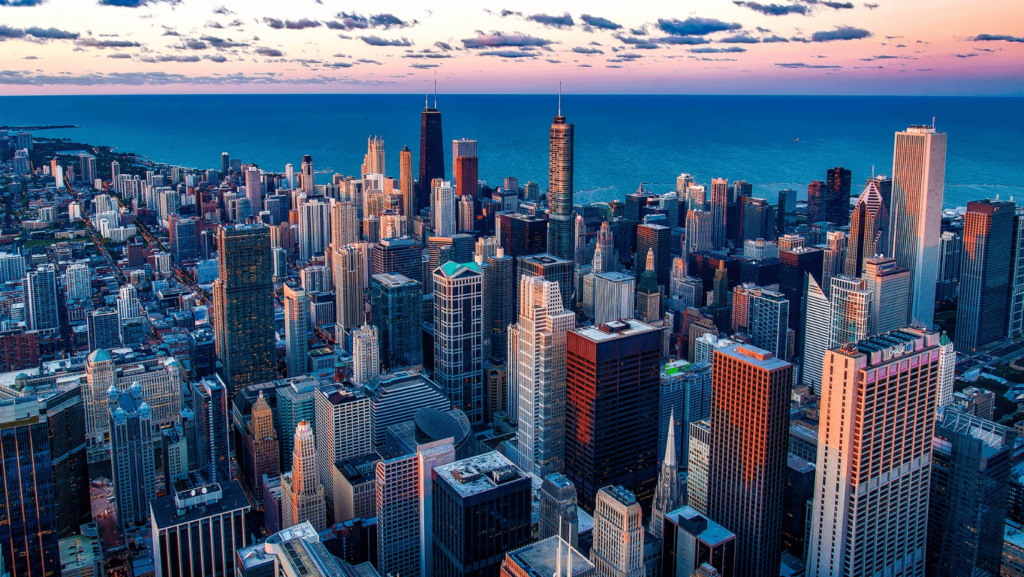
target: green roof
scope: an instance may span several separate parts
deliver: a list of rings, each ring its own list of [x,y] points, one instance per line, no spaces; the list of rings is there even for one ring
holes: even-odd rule
[[[109,352],[104,349],[97,349],[88,356],[88,360],[93,363],[100,362],[106,362],[111,360],[111,356]]]
[[[451,277],[457,274],[463,268],[482,274],[480,267],[474,262],[464,263],[460,264],[453,261],[449,261],[439,267],[444,275]]]

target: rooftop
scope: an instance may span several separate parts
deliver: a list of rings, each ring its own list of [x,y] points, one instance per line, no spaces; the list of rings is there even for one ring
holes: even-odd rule
[[[729,540],[736,538],[734,534],[701,514],[689,506],[685,506],[665,515],[679,526],[697,530],[695,534],[699,539],[709,545],[714,546]]]
[[[507,457],[496,451],[479,455],[434,468],[434,473],[442,480],[464,498],[486,492],[499,486],[516,480],[525,479],[529,482],[527,475],[518,469]]]
[[[191,522],[204,518],[242,509],[250,510],[251,506],[240,485],[233,481],[220,485],[222,495],[219,500],[205,502],[198,506],[191,507],[179,515],[175,495],[170,495],[155,499],[150,502],[152,517],[158,529]]]
[[[519,261],[543,265],[568,264],[568,261],[547,253],[543,253],[539,254],[529,255],[519,257]]]
[[[715,355],[721,354],[761,368],[769,371],[781,369],[790,366],[790,363],[772,356],[770,352],[751,345],[733,345],[716,349]]]
[[[815,471],[816,467],[815,464],[791,453],[788,456],[787,466],[801,473],[809,473]]]
[[[560,551],[563,558],[561,565],[563,572],[567,571],[569,564],[569,556],[571,555],[572,576],[594,571],[594,565],[578,551],[557,536],[553,536],[548,538],[507,553],[509,558],[526,571],[528,575],[534,575],[540,577],[548,577],[556,574],[556,568],[558,568],[557,557]]]
[[[614,330],[611,332],[607,332],[598,327],[590,327],[575,329],[573,332],[589,340],[597,342],[606,341],[617,339],[657,330],[653,327],[640,321],[633,319],[624,319],[621,321],[614,321],[604,324]]]

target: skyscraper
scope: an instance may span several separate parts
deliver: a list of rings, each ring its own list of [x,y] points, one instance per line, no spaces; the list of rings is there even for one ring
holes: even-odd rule
[[[422,284],[399,274],[377,274],[372,277],[370,289],[371,297],[372,322],[376,326],[380,340],[380,361],[386,371],[423,364],[422,335]]]
[[[108,391],[110,429],[111,433],[110,454],[118,523],[122,531],[145,524],[149,518],[149,502],[156,497],[157,488],[155,474],[152,411],[150,407],[143,399],[142,386],[135,383],[128,392],[122,393],[112,386]]]
[[[781,514],[788,441],[790,388],[792,365],[774,357],[767,351],[752,346],[732,345],[714,351],[713,398],[711,421],[710,474],[708,485],[708,515],[735,532],[737,539],[737,575],[751,577],[763,576],[777,572],[780,560]]]
[[[223,374],[231,394],[247,386],[272,380],[276,373],[276,357],[273,323],[274,313],[270,242],[269,230],[263,225],[225,226],[219,229],[218,240],[219,276],[213,284],[214,322],[216,352],[223,366]]]
[[[250,544],[247,519],[251,506],[241,486],[232,480],[220,484],[209,484],[192,490],[166,495],[152,502],[151,517],[152,552],[156,577],[187,577],[197,575],[242,575],[242,571],[236,572],[236,564],[243,565],[242,557],[234,552]]]
[[[656,273],[657,284],[666,288],[670,286],[670,281],[672,264],[671,243],[671,228],[654,224],[642,224],[637,227],[637,238],[636,247],[637,255],[634,269],[638,277],[645,269],[644,265],[649,251],[653,251],[654,272]]]
[[[460,198],[467,197],[471,199],[468,206],[473,207],[478,195],[479,179],[478,173],[479,167],[477,156],[461,156],[456,159],[456,171],[454,177],[454,183],[457,194]],[[471,226],[468,230],[472,230]]]
[[[1013,430],[976,416],[956,410],[946,410],[936,424],[932,457],[931,491],[928,506],[929,513],[926,573],[938,577],[954,577],[959,575],[998,574],[1001,558],[1002,540],[1008,500],[1007,495],[1011,471],[1013,446],[1017,433]]]
[[[89,268],[86,264],[77,263],[71,265],[66,268],[64,276],[64,282],[68,300],[85,300],[91,298],[91,282]]]
[[[316,256],[324,254],[331,244],[331,205],[326,201],[319,199],[313,199],[305,202],[299,206],[299,238],[300,260],[307,261]]]
[[[1015,213],[1013,228],[1013,238],[1011,248],[1011,257],[1010,296],[1008,306],[1007,337],[1014,339],[1024,335],[1024,208],[1018,208]],[[942,287],[941,281],[937,286],[937,291]],[[944,280],[940,271],[940,281]],[[942,250],[942,243],[940,243],[940,255]],[[946,233],[942,233],[945,239]],[[941,296],[937,293],[937,299]]]
[[[353,382],[357,384],[364,384],[380,373],[380,363],[379,334],[376,326],[363,324],[359,329],[352,332]]]
[[[870,336],[871,305],[873,304],[873,292],[867,289],[863,280],[843,275],[832,278],[832,292],[829,299],[831,304],[831,320],[830,325],[829,347],[836,347],[847,343],[860,341]]]
[[[577,487],[581,507],[588,512],[594,511],[598,490],[610,484],[621,484],[634,493],[641,505],[649,509],[657,480],[660,363],[661,355],[661,331],[639,321],[629,319],[608,322],[596,327],[578,329],[568,332],[566,364],[567,378],[565,475]]]
[[[292,456],[292,471],[281,476],[282,500],[282,512],[281,527],[286,528],[306,522],[310,522],[317,531],[325,530],[327,525],[324,489],[317,476],[316,443],[313,432],[308,422],[302,420],[297,426],[294,436],[294,448]]]
[[[547,252],[548,244],[547,232],[548,224],[544,219],[529,216],[517,213],[502,213],[497,216],[499,240],[507,255],[513,258],[521,256],[543,253]]]
[[[360,229],[357,206],[352,202],[331,199],[330,210],[330,221],[331,233],[330,242],[333,250],[337,250],[346,245],[359,242],[360,236]]]
[[[1006,336],[1011,292],[1011,275],[1014,271],[1014,256],[1012,242],[1014,235],[1015,206],[1012,201],[984,200],[968,203],[964,220],[962,257],[960,272],[960,295],[957,311],[956,334],[954,340],[958,351],[972,352]]]
[[[364,156],[364,160],[361,169],[361,176],[372,174],[378,174],[382,175],[386,174],[385,167],[385,142],[383,137],[370,136],[367,142],[367,152]]]
[[[578,547],[579,518],[577,504],[577,495],[574,485],[562,473],[551,473],[543,478],[539,500],[538,531],[540,539],[556,536],[565,541],[574,547]]]
[[[545,575],[562,575],[564,570],[565,577],[596,577],[595,567],[582,552],[563,539],[556,536],[552,536],[515,550],[507,552],[501,566],[501,577],[531,577]]]
[[[262,504],[263,494],[263,488],[262,479],[264,475],[277,476],[281,474],[278,436],[274,427],[273,412],[260,390],[257,400],[252,407],[251,419],[247,425],[243,437],[245,460],[245,475],[247,484],[258,502]]]
[[[301,191],[309,197],[313,196],[315,192],[315,176],[312,159],[310,155],[304,155],[301,166]]]
[[[421,503],[421,490],[420,461],[414,453],[378,462],[375,466],[375,508],[377,515],[377,572],[387,575],[417,576],[431,574],[433,568],[423,568],[421,556],[422,552],[421,510],[425,503]]]
[[[305,291],[292,283],[285,283],[283,287],[285,322],[286,358],[287,376],[292,377],[301,375],[307,372],[308,339],[307,332],[307,326],[308,314],[306,308],[306,295]]]
[[[363,286],[362,282],[363,272],[363,259],[358,247],[348,245],[339,247],[335,246],[332,256],[332,265],[334,269],[334,285],[336,293],[336,319],[337,325],[343,332],[362,325],[364,321]]]
[[[817,457],[818,470],[807,562],[809,576],[897,574],[924,575],[930,473],[932,466],[932,439],[938,371],[938,332],[919,329],[903,329],[830,350],[826,353]],[[894,403],[901,407],[899,419],[888,418]]]
[[[574,263],[573,222],[574,165],[574,125],[566,122],[566,118],[561,115],[559,96],[559,111],[550,128],[549,139],[549,183],[548,187],[549,217],[548,253]]]
[[[896,133],[895,139],[889,233],[890,254],[896,258],[897,264],[911,271],[909,322],[930,327],[933,321],[935,298],[935,281],[938,277],[937,256],[940,235],[946,148],[946,134],[936,131],[934,126],[911,126],[906,131]]]
[[[400,183],[403,199],[403,209],[402,214],[411,219],[417,213],[416,206],[416,196],[413,172],[412,153],[408,146],[404,146],[400,152]]]
[[[643,577],[645,573],[644,554],[644,530],[642,524],[642,511],[634,494],[620,485],[602,487],[598,492],[594,511],[593,546],[589,557],[600,577]]]
[[[826,236],[826,247],[823,254],[823,270],[822,274],[823,288],[825,288],[826,295],[830,294],[831,286],[831,279],[837,275],[844,273],[847,254],[847,239],[846,234],[842,231],[829,231]]]
[[[443,237],[450,237],[457,233],[456,224],[455,189],[449,181],[440,181],[435,186],[431,186],[431,224],[434,231],[434,236]]]
[[[5,505],[0,510],[0,519],[5,530],[0,540],[0,564],[12,575],[58,575],[60,571],[60,554],[58,543],[57,503],[55,499],[55,483],[47,419],[39,398],[29,397],[0,400],[0,459],[12,472],[0,477],[0,495]]]
[[[703,210],[696,210],[691,208],[687,213],[686,224],[686,234],[685,241],[686,245],[684,251],[687,255],[691,253],[706,252],[710,252],[714,247],[711,214]]]
[[[431,108],[426,102],[421,115],[421,131],[417,206],[418,210],[431,206],[431,194],[432,182],[436,179],[445,180],[445,174],[441,114],[436,107],[436,93],[435,96],[435,107]]]
[[[892,257],[876,257],[863,260],[863,271],[860,276],[864,281],[865,288],[872,292],[872,302],[870,314],[869,335],[879,334],[898,329],[905,325],[910,298],[909,297],[910,271],[898,266]]]
[[[761,288],[751,295],[749,304],[750,316],[750,332],[753,344],[768,351],[777,358],[785,360],[787,356],[788,342],[788,321],[791,304],[781,293]]]
[[[888,249],[886,234],[889,218],[888,210],[878,189],[876,181],[871,180],[861,194],[853,211],[850,222],[850,232],[845,267],[845,275],[859,277],[863,269],[864,261]]]
[[[653,249],[648,249],[645,266],[639,277],[639,282],[636,292],[636,318],[644,322],[649,323],[660,321],[661,317],[661,288],[657,282],[655,267],[655,261]]]
[[[709,419],[691,423],[688,431],[690,446],[687,458],[688,466],[687,489],[689,506],[701,513],[706,514],[708,506],[708,489],[710,461],[711,428]]]
[[[227,392],[218,377],[212,379],[204,379],[192,384],[193,409],[196,422],[196,442],[198,450],[197,464],[209,482],[214,483],[231,480],[231,466],[229,453],[228,402]]]
[[[803,312],[803,324],[801,349],[802,353],[802,364],[801,369],[802,383],[811,387],[816,393],[820,392],[822,374],[821,370],[825,352],[830,342],[832,306],[828,298],[812,275],[808,273],[805,277],[804,294],[803,304],[801,308]]]
[[[476,263],[459,264],[454,262],[448,262],[434,270],[434,369],[437,382],[452,402],[454,408],[461,409],[474,424],[483,421],[484,396],[482,367],[483,327],[483,272]]]
[[[495,451],[434,467],[431,473],[431,498],[434,518],[432,543],[423,543],[433,549],[433,576],[459,577],[473,575],[497,575],[505,552],[521,547],[531,541],[531,481],[529,475],[520,470],[502,454]]]
[[[42,331],[59,329],[59,323],[56,288],[56,270],[52,264],[42,264],[35,271],[31,271],[26,274],[24,291],[27,303],[28,324],[30,329]]]
[[[518,445],[519,467],[541,477],[564,470],[566,390],[564,362],[567,332],[575,327],[575,314],[564,309],[557,283],[539,277],[523,276],[520,280],[520,314],[514,333],[518,338],[516,359],[510,359],[510,366],[517,372],[518,396]]]
[[[596,326],[608,322],[632,317],[636,278],[631,275],[615,272],[609,272],[594,275],[593,284],[593,318]]]
[[[557,282],[564,309],[571,309],[573,305],[573,263],[550,254],[536,254],[527,256],[522,256],[517,259],[517,288],[520,279],[524,276],[538,276],[550,281]]]
[[[728,188],[727,179],[721,178],[716,178],[712,180],[710,200],[710,208],[712,227],[712,241],[714,248],[724,248],[726,241],[726,213],[728,198]]]
[[[662,538],[664,521],[667,514],[681,506],[686,499],[685,488],[685,483],[680,477],[680,473],[676,455],[675,428],[674,415],[670,414],[670,418],[664,456],[652,505],[652,517],[650,523],[650,532],[657,538]]]
[[[827,172],[825,197],[826,201],[825,207],[825,220],[833,223],[838,227],[844,227],[850,223],[849,201],[851,189],[851,171],[841,167],[829,168]]]
[[[826,200],[825,195],[826,191],[826,187],[825,183],[819,180],[814,180],[808,185],[807,202],[807,220],[808,224],[813,224],[819,222],[824,221],[826,217]]]
[[[484,269],[485,282],[484,289],[486,299],[489,303],[490,311],[490,327],[484,327],[485,333],[484,339],[490,339],[490,348],[492,356],[503,360],[507,358],[508,350],[509,326],[515,319],[517,312],[515,308],[517,288],[514,272],[514,259],[505,253],[504,248],[498,247],[495,254],[487,258],[488,267]]]

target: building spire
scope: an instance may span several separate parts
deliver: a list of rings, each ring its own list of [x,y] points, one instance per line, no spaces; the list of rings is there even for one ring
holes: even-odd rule
[[[674,468],[677,464],[677,461],[675,449],[675,437],[674,410],[674,406],[670,411],[670,418],[667,436],[665,457],[663,463]]]

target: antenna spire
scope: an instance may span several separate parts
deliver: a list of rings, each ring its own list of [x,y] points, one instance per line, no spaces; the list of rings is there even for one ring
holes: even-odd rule
[[[429,108],[429,85],[425,87],[425,109]]]
[[[933,116],[932,121],[932,129],[936,128],[935,127],[935,116]]]
[[[875,176],[875,167],[876,166],[872,165],[872,180],[874,180]]]
[[[436,78],[435,76],[434,83],[434,107],[436,110],[437,106],[437,83]]]
[[[561,116],[561,104],[562,84],[560,80],[559,82],[559,86],[558,105],[558,116]]]

